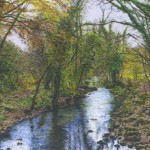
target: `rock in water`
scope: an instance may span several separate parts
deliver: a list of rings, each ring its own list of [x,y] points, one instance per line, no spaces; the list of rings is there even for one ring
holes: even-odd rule
[[[105,143],[101,140],[97,142],[97,144],[104,145]]]
[[[18,141],[17,145],[23,145],[23,143],[19,142]]]
[[[88,130],[88,133],[93,133],[93,130]]]

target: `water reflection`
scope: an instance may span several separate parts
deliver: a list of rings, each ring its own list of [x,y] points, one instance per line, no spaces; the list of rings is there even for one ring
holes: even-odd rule
[[[109,132],[108,131],[108,127],[110,118],[109,114],[112,108],[111,100],[112,102],[112,96],[107,89],[100,89],[99,90],[91,93],[87,95],[87,97],[83,100],[81,104],[74,107],[65,109],[61,109],[57,112],[50,112],[42,114],[37,117],[33,119],[22,122],[12,127],[9,133],[9,136],[0,142],[0,149],[7,150],[7,148],[11,148],[11,150],[120,150],[128,150],[128,147],[119,147],[118,141],[114,141],[114,140],[107,137],[105,133]]]

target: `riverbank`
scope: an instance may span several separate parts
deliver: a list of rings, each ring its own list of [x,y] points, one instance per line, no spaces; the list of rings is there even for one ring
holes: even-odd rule
[[[131,86],[127,86],[123,87],[117,86],[109,90],[114,94],[115,102],[115,106],[113,111],[111,115],[112,117],[110,131],[111,129],[111,134],[116,136],[121,142],[120,143],[121,145],[125,145],[127,144],[129,148],[135,147],[139,150],[149,150],[150,148],[150,132],[149,128],[150,124],[150,90],[149,85],[148,85],[144,87],[140,85],[133,86],[129,85]]]
[[[28,111],[31,105],[31,100],[34,93],[35,92],[30,92],[26,93],[24,92],[16,93],[18,92],[12,93],[8,96],[4,96],[0,97],[0,136],[4,134],[11,126],[22,121],[26,119],[30,119],[46,111],[52,111],[52,107],[51,102],[52,98],[50,96],[49,91],[42,90],[38,95],[36,102],[36,105],[34,110],[31,115]],[[94,87],[90,87],[84,86],[80,88],[79,88],[76,95],[74,97],[66,96],[61,96],[58,103],[59,105],[59,107],[65,107],[73,105],[76,99],[80,99],[85,96],[88,92],[91,92],[97,89]]]
[[[48,96],[48,93],[43,91],[40,92],[37,99],[37,104],[34,111],[33,110],[32,114],[28,113],[28,109],[30,108],[31,104],[31,100],[34,93],[35,92],[29,91],[31,92],[19,91],[15,91],[17,92],[13,92],[8,95],[4,95],[0,97],[0,135],[3,135],[8,128],[9,130],[9,127],[25,119],[33,118],[35,116],[47,110],[47,106],[52,104],[49,103],[51,102],[47,100]],[[41,104],[41,108],[40,106]]]

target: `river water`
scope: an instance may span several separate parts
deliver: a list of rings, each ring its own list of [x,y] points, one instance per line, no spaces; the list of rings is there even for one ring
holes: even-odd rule
[[[131,150],[127,147],[123,147],[119,145],[119,141],[109,138],[104,139],[104,135],[107,135],[108,131],[109,124],[110,118],[110,113],[112,109],[113,105],[113,97],[111,93],[106,89],[102,88],[88,94],[87,94],[85,99],[81,100],[79,106],[78,104],[73,107],[63,109],[59,109],[59,111],[54,113],[50,112],[44,113],[30,120],[24,121],[14,126],[12,126],[7,136],[0,141],[0,150]]]

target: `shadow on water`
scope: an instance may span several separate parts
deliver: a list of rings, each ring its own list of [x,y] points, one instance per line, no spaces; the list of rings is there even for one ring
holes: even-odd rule
[[[108,131],[110,116],[109,114],[112,109],[112,100],[113,98],[110,92],[106,89],[99,89],[99,90],[88,94],[82,101],[79,101],[80,104],[76,103],[74,107],[67,108],[65,109],[61,109],[56,112],[51,113],[51,112],[44,113],[30,120],[24,121],[16,125],[11,127],[10,131],[8,133],[0,142],[0,149],[3,150],[15,150],[129,150],[129,147],[123,147],[119,145],[119,141],[112,139],[108,136]]]

